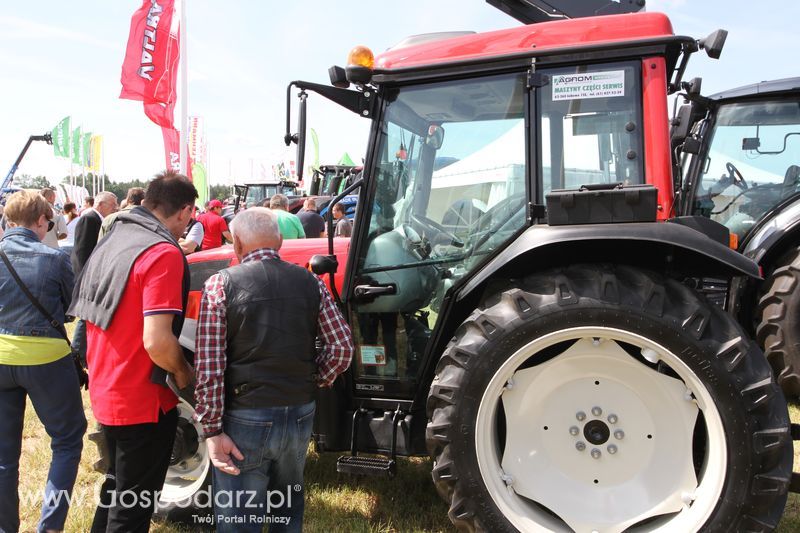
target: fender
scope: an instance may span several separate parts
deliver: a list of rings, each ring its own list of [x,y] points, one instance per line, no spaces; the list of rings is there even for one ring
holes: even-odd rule
[[[493,258],[473,277],[463,285],[455,298],[459,301],[481,287],[491,278],[503,271],[506,276],[558,265],[586,262],[622,263],[635,265],[658,271],[666,270],[688,276],[744,276],[760,279],[758,265],[750,259],[711,239],[701,232],[679,224],[645,222],[640,223],[557,226],[537,225],[529,227],[509,245]]]
[[[757,262],[758,264],[763,265],[775,259],[774,255],[783,251],[786,241],[796,240],[797,232],[800,225],[800,197],[795,197],[779,205],[759,220],[756,226],[744,242],[741,253]]]

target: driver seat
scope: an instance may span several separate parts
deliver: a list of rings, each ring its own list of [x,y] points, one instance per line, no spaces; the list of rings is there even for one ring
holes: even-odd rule
[[[785,198],[795,193],[800,182],[800,166],[796,165],[790,165],[787,169],[785,174],[781,196]]]

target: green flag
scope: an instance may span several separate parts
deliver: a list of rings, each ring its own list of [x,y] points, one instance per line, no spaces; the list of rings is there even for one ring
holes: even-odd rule
[[[74,129],[72,133],[72,162],[79,165],[83,165],[83,160],[81,148],[82,140],[81,132],[81,128],[79,127]]]
[[[204,206],[208,200],[208,190],[206,170],[202,163],[194,162],[192,165],[192,180],[194,185],[198,192],[197,205]]]
[[[85,167],[90,167],[91,165],[90,157],[91,151],[91,143],[92,133],[88,132],[82,135],[82,165]]]
[[[70,155],[70,116],[63,118],[53,129],[51,133],[52,137],[54,153],[55,157],[63,157],[68,158]]]
[[[351,166],[355,166],[354,163],[350,157],[348,153],[345,152],[343,156],[341,158],[338,164],[341,165]]]

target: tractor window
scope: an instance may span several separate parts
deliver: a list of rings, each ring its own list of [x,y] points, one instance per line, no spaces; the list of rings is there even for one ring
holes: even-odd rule
[[[732,233],[737,234],[741,242],[759,219],[768,211],[783,201],[800,193],[800,103],[786,100],[727,104],[719,108],[711,136],[711,140],[696,198],[695,211],[726,225]]]
[[[543,179],[543,190],[545,194],[553,189],[574,188],[589,184],[621,182],[627,184],[643,184],[643,150],[639,64],[633,63],[615,63],[555,69],[541,72],[548,76],[548,82],[537,91],[537,99],[540,112],[540,174]]]
[[[367,238],[357,266],[355,286],[391,287],[376,297],[354,294],[354,328],[360,352],[355,364],[359,375],[413,380],[445,293],[462,277],[525,225],[526,185],[526,134],[524,117],[527,95],[525,73],[490,77],[401,88],[389,95],[378,142],[379,160],[373,172],[373,199]]]

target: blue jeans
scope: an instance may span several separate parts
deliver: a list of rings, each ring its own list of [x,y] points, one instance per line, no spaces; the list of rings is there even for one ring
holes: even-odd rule
[[[233,460],[242,472],[235,476],[213,469],[214,506],[218,533],[261,532],[265,524],[269,524],[269,533],[302,532],[304,505],[303,472],[313,424],[315,405],[313,401],[304,405],[256,409],[243,409],[226,411],[223,420],[223,431],[232,439],[244,456],[244,461]]]
[[[69,506],[68,499],[71,495],[76,478],[82,450],[82,437],[86,429],[86,422],[79,388],[78,377],[71,356],[68,355],[52,363],[26,366],[0,365],[0,533],[16,532],[19,528],[19,503],[18,486],[23,424],[27,396],[29,396],[36,412],[51,440],[52,458],[44,492],[41,516],[37,531],[54,530],[63,530]]]

